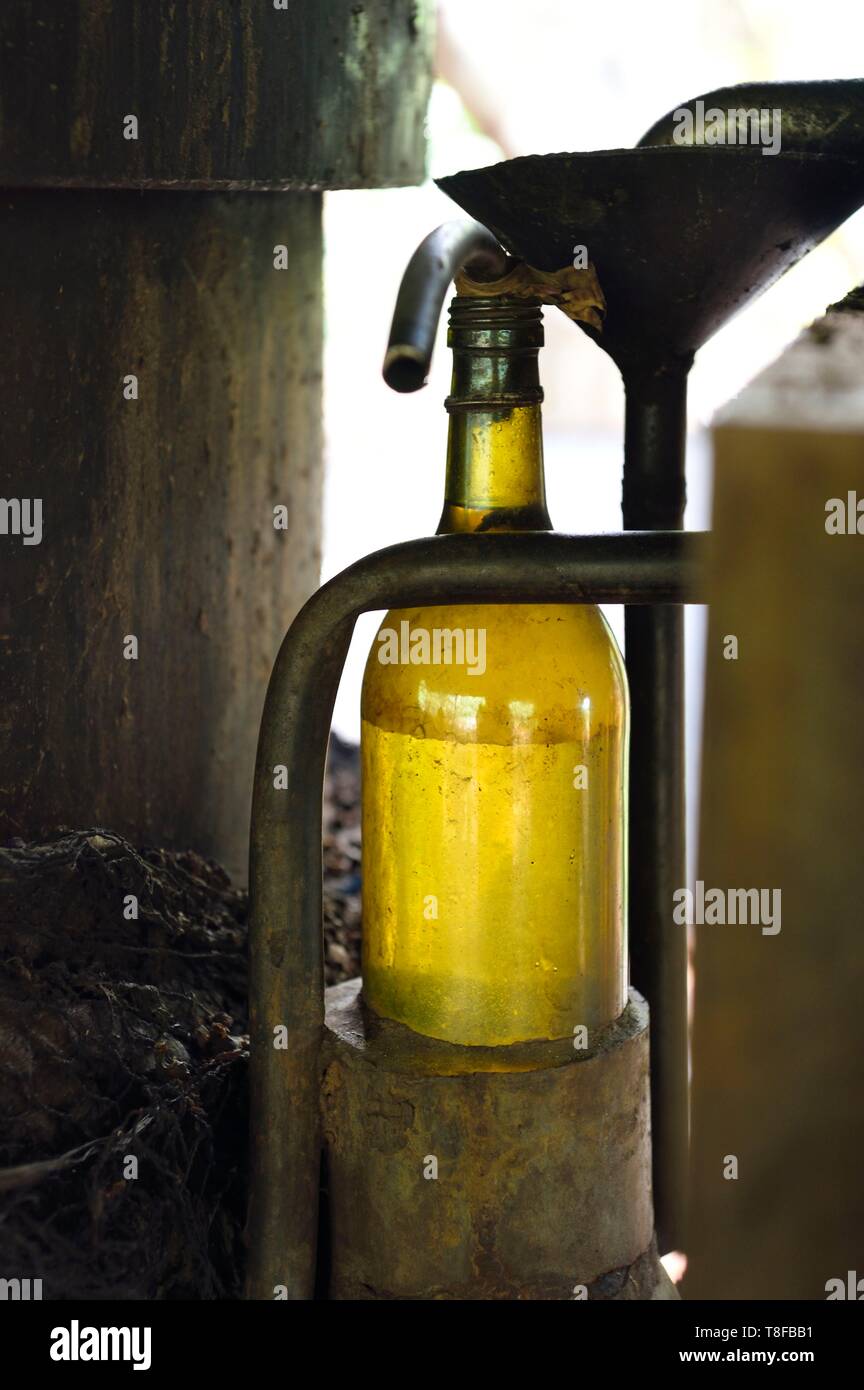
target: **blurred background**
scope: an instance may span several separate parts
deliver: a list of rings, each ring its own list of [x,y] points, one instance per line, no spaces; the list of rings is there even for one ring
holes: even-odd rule
[[[428,118],[430,176],[422,187],[325,194],[325,418],[326,452],[323,578],[328,578],[370,550],[435,531],[442,499],[447,420],[442,404],[450,383],[444,314],[429,385],[417,395],[397,396],[383,384],[380,368],[401,273],[415,246],[435,225],[461,213],[433,184],[433,177],[526,154],[631,147],[660,115],[701,93],[731,82],[856,77],[864,40],[864,9],[842,0],[822,0],[817,13],[801,0],[691,0],[687,6],[660,0],[649,8],[620,0],[589,8],[569,0],[532,0],[528,28],[523,0],[441,0],[436,81]],[[619,375],[611,360],[556,310],[545,309],[546,347],[541,356],[549,505],[555,528],[569,533],[620,529],[623,397]],[[735,394],[815,317],[864,277],[864,212],[858,214],[704,347],[690,376],[687,528],[706,528],[710,517],[710,458],[704,431],[715,410]],[[692,607],[688,612],[688,722],[690,845],[694,844],[705,613]],[[336,707],[334,727],[343,738],[358,740],[362,668],[379,619],[370,613],[359,622]],[[608,614],[623,645],[621,614]]]

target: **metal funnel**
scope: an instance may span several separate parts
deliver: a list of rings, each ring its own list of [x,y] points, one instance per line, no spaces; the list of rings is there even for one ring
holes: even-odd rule
[[[554,270],[573,261],[573,246],[586,245],[607,301],[607,318],[602,332],[584,328],[621,368],[688,358],[728,319],[843,222],[864,199],[864,161],[837,155],[788,152],[764,156],[759,147],[675,146],[524,157],[438,179],[438,185],[468,213],[493,231],[507,250],[542,270]]]
[[[623,525],[628,529],[679,529],[684,519],[687,374],[696,350],[731,316],[770,285],[864,202],[864,165],[856,120],[849,114],[862,89],[813,93],[815,84],[799,84],[792,132],[800,147],[764,155],[761,146],[660,144],[629,150],[531,156],[439,179],[439,187],[496,235],[507,250],[543,271],[571,264],[575,246],[586,246],[606,299],[607,315],[602,331],[579,324],[620,366],[625,388]],[[630,773],[629,930],[632,981],[651,1006],[651,1091],[656,1225],[661,1252],[683,1248],[684,1196],[687,1184],[688,1110],[685,935],[672,921],[673,893],[685,884],[683,726],[683,626],[680,608],[668,605],[625,612],[626,660],[632,700]],[[645,140],[673,139],[671,115],[651,130]],[[825,153],[835,147],[831,121],[843,153]]]

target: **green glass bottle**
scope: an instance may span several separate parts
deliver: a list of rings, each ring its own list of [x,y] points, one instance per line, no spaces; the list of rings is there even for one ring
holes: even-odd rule
[[[367,662],[362,695],[363,976],[365,1001],[376,1012],[430,1036],[469,1046],[568,1037],[581,1025],[596,1029],[618,1017],[626,1003],[626,772],[629,716],[626,678],[620,652],[600,610],[591,604],[482,604],[391,611],[385,617]],[[545,501],[538,353],[544,339],[540,305],[518,300],[457,298],[451,304],[450,344],[454,351],[445,504],[438,532],[551,530]]]

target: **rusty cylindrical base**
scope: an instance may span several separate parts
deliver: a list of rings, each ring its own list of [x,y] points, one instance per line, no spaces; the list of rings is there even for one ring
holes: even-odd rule
[[[678,1296],[658,1260],[653,1235],[648,1077],[648,1008],[634,991],[621,1019],[578,1051],[571,1040],[500,1048],[459,1047],[427,1039],[371,1014],[362,1004],[358,980],[327,990],[322,1099],[326,1208],[319,1275],[332,1299],[670,1299]]]

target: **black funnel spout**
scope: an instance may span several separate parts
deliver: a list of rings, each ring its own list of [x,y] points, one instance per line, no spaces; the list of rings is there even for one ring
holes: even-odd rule
[[[602,330],[579,324],[619,365],[625,384],[624,524],[627,529],[675,530],[683,526],[687,375],[695,353],[721,326],[841,224],[864,200],[864,82],[765,85],[723,89],[703,99],[733,112],[750,106],[781,111],[781,146],[771,154],[757,144],[677,142],[675,111],[653,126],[638,149],[525,157],[437,180],[461,208],[492,231],[506,250],[540,270],[553,271],[573,263],[575,247],[585,247],[608,306]],[[651,1080],[655,1216],[661,1253],[683,1248],[688,1136],[686,936],[673,919],[674,892],[686,886],[683,726],[683,623],[680,605],[626,611],[626,658],[632,705],[630,774],[629,927],[632,984],[646,996],[651,1010]],[[727,133],[740,130],[740,117],[732,114]]]

